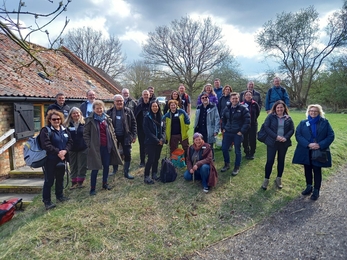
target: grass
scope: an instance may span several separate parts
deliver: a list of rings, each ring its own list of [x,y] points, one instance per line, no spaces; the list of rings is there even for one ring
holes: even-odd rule
[[[291,164],[296,142],[292,137],[293,145],[288,150],[282,190],[278,190],[273,183],[275,172],[271,177],[271,182],[267,191],[260,189],[264,176],[264,166],[266,158],[266,148],[264,144],[258,143],[255,161],[248,161],[243,159],[239,175],[231,178],[231,171],[219,174],[218,185],[207,194],[203,194],[200,182],[184,182],[182,169],[176,181],[172,183],[148,185],[143,184],[143,169],[136,169],[139,163],[138,146],[134,145],[133,150],[132,173],[136,180],[126,180],[120,172],[114,177],[110,177],[110,182],[116,187],[110,191],[101,191],[101,180],[98,178],[97,196],[90,197],[88,188],[70,191],[66,189],[66,193],[71,199],[68,203],[60,204],[53,210],[45,211],[40,196],[23,212],[16,215],[14,219],[0,227],[0,259],[122,259],[176,259],[188,256],[196,251],[241,231],[269,216],[280,209],[290,201],[298,197],[305,184],[302,166]],[[342,165],[346,163],[347,140],[346,115],[340,114],[328,114],[327,117],[332,125],[336,136],[331,149],[333,157],[333,167],[323,170],[325,180]],[[303,112],[292,112],[292,116],[296,126],[304,117]],[[217,170],[223,166],[222,152],[217,150],[216,155]],[[266,112],[262,112],[258,122],[263,123]],[[231,152],[231,162],[235,161],[233,152]],[[165,148],[161,154],[165,156]]]

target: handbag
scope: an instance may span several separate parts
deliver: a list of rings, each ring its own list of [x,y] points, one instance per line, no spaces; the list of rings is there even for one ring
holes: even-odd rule
[[[325,163],[328,162],[328,155],[329,149],[315,149],[317,150],[312,150],[311,155],[311,159],[312,161],[316,161],[321,163]]]
[[[268,135],[265,129],[264,124],[264,122],[261,127],[259,132],[257,134],[257,139],[261,142],[265,142],[265,141],[268,136]]]

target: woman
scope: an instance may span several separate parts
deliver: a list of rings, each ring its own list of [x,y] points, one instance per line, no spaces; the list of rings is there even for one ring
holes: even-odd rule
[[[265,130],[267,134],[267,138],[264,142],[267,146],[267,161],[265,167],[265,178],[262,187],[265,191],[267,188],[269,183],[269,179],[271,174],[276,154],[277,152],[277,177],[275,182],[278,188],[283,188],[281,179],[284,170],[285,158],[288,147],[291,146],[291,142],[290,138],[294,133],[294,125],[292,120],[289,114],[288,109],[285,103],[281,100],[275,102],[269,114],[265,120],[264,125]]]
[[[183,109],[184,108],[183,103],[180,96],[178,91],[172,91],[171,95],[169,100],[177,100],[178,104],[178,107]],[[169,109],[168,101],[167,100],[163,110],[163,113],[166,114]]]
[[[300,164],[304,165],[304,170],[306,182],[306,188],[302,193],[302,195],[308,195],[312,194],[310,198],[313,200],[318,200],[322,179],[322,167],[331,167],[332,164],[330,151],[328,154],[326,162],[319,162],[311,159],[312,151],[319,149],[329,149],[330,144],[334,141],[334,132],[328,120],[324,118],[324,113],[321,106],[317,104],[313,105],[309,105],[306,112],[307,119],[301,121],[299,125],[297,126],[295,136],[297,141],[297,145],[292,162],[295,164]],[[314,180],[314,187],[313,184],[313,178]]]
[[[168,102],[170,109],[164,116],[162,120],[164,121],[166,129],[166,137],[170,147],[170,155],[175,149],[179,148],[178,147],[179,142],[186,153],[189,146],[188,137],[188,133],[190,121],[189,117],[186,112],[182,109],[178,108],[178,102],[175,100],[171,100]]]
[[[220,98],[218,102],[217,108],[220,116],[222,115],[222,112],[227,105],[230,104],[230,94],[232,91],[232,89],[230,85],[226,85],[223,87],[222,94],[223,94]]]
[[[209,95],[209,99],[210,103],[214,103],[217,107],[218,103],[218,99],[216,93],[215,93],[213,88],[211,84],[209,83],[205,85],[199,96],[197,100],[197,105],[200,105],[201,103],[201,94],[204,93],[208,93]]]
[[[252,92],[247,90],[244,94],[244,101],[240,103],[242,104],[248,108],[250,114],[251,120],[250,128],[248,130],[244,135],[243,144],[244,151],[246,155],[246,159],[253,160],[256,148],[257,136],[257,130],[258,126],[257,117],[258,119],[260,113],[260,109],[258,104],[257,102],[253,100],[253,97]]]
[[[99,169],[103,169],[103,177],[102,188],[106,190],[111,190],[111,188],[108,184],[108,177],[109,165],[123,165],[116,143],[117,141],[114,132],[115,132],[112,124],[112,120],[105,112],[105,107],[103,102],[99,100],[93,101],[93,111],[90,116],[86,120],[83,136],[88,148],[87,159],[87,166],[90,171],[91,169],[91,182],[90,195],[96,195],[96,182],[98,171]]]
[[[165,129],[161,120],[162,115],[161,113],[159,104],[155,101],[150,103],[150,109],[149,113],[145,116],[143,126],[145,134],[145,139],[144,143],[146,148],[146,153],[148,157],[145,167],[144,178],[144,182],[147,184],[154,184],[154,180],[158,180],[157,174],[158,170],[158,163],[163,145],[165,142]],[[150,171],[152,168],[152,178],[150,178]]]
[[[69,157],[71,176],[72,185],[70,189],[83,188],[83,183],[85,179],[86,175],[87,167],[87,146],[83,138],[84,125],[85,123],[84,118],[80,109],[76,107],[70,109],[68,116],[65,121],[64,125],[68,130],[71,136],[73,141],[73,145],[69,153]]]
[[[217,174],[212,158],[212,150],[209,144],[204,142],[203,137],[200,133],[195,133],[193,136],[193,145],[189,146],[187,157],[186,156],[187,169],[184,174],[184,178],[189,181],[196,179],[197,180],[202,180],[203,192],[208,193],[210,187],[215,186],[217,181]]]
[[[61,202],[67,201],[69,199],[63,195],[63,182],[65,171],[66,156],[72,146],[72,139],[70,134],[62,124],[62,120],[65,116],[56,110],[48,110],[46,117],[46,127],[42,128],[40,132],[40,142],[43,150],[47,151],[47,158],[44,168],[43,166],[44,173],[43,196],[43,200],[46,210],[48,210],[57,206],[51,202],[51,188],[53,185],[55,179],[55,191],[56,199]]]

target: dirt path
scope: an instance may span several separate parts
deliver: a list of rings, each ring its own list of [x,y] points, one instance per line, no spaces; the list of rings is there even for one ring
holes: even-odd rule
[[[307,197],[302,196],[289,204],[279,212],[269,218],[265,221],[246,231],[236,236],[227,239],[196,253],[189,259],[290,259],[347,259],[347,164],[342,170],[338,172],[327,181],[323,181],[320,198],[316,201],[312,201]]]

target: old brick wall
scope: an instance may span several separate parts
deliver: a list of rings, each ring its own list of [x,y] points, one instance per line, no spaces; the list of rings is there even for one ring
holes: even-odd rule
[[[9,130],[14,128],[13,103],[6,103],[0,102],[0,137],[4,134]],[[15,163],[15,167],[19,167],[25,165],[23,157],[23,144],[27,139],[23,139],[18,141],[14,146],[15,155],[14,153]],[[4,153],[0,154],[0,176],[4,176],[8,174],[10,170],[10,166],[9,149],[7,149]],[[11,138],[9,137],[0,143],[0,147],[3,147]]]

